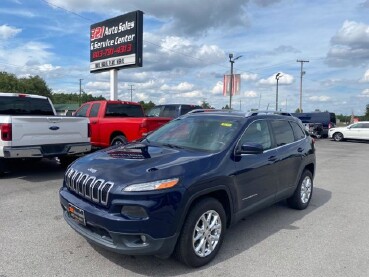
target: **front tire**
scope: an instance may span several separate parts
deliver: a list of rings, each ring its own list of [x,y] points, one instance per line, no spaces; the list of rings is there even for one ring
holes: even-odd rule
[[[339,132],[338,132],[333,135],[333,139],[338,142],[343,140],[344,138],[343,134]]]
[[[226,215],[222,204],[214,198],[205,198],[192,207],[182,229],[175,251],[175,257],[181,262],[192,267],[200,267],[210,262],[217,254],[222,244],[226,228]]]
[[[291,208],[302,210],[307,208],[310,202],[312,196],[313,190],[313,180],[312,173],[308,170],[304,170],[302,174],[297,187],[294,193],[291,197],[287,199],[287,202]]]

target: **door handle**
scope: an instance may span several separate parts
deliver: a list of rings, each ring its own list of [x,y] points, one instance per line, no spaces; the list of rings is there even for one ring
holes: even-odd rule
[[[268,159],[268,161],[273,161],[273,162],[277,160],[277,157],[275,156],[270,156]]]
[[[305,149],[300,147],[296,150],[301,153],[301,152],[305,151],[303,150]]]

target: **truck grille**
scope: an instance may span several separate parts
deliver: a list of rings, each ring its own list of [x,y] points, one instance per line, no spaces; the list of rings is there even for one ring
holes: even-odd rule
[[[72,168],[69,168],[65,175],[65,182],[68,189],[85,198],[95,203],[100,204],[107,207],[108,202],[109,192],[115,183],[102,179],[98,179],[94,176],[76,170]]]

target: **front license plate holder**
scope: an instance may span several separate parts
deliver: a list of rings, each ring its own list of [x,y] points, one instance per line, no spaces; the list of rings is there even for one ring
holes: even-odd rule
[[[68,212],[69,216],[73,219],[78,223],[85,226],[86,224],[84,212],[85,211],[81,209],[72,204],[69,203],[68,206]]]

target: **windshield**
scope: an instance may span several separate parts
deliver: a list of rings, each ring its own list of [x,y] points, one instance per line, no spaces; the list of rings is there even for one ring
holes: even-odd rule
[[[239,130],[241,124],[239,120],[232,118],[221,116],[191,116],[174,120],[159,129],[147,137],[146,140],[150,143],[157,143],[171,147],[186,148],[215,152],[223,150],[226,147],[233,141],[235,136]]]

